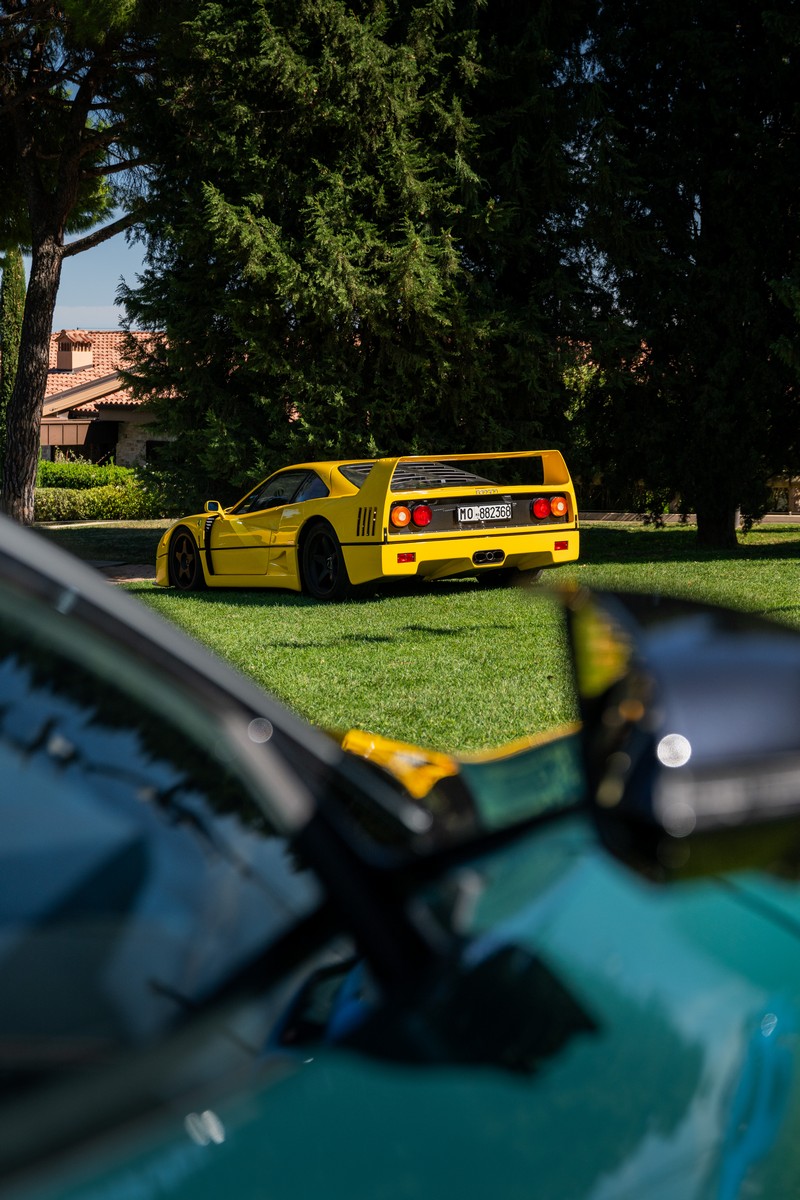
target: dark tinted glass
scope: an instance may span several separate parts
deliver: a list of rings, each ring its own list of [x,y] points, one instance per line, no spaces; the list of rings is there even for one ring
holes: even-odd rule
[[[320,896],[311,874],[302,871],[214,737],[214,721],[145,667],[108,650],[81,627],[52,613],[37,626],[30,611],[18,622],[0,590],[0,978],[0,1088],[19,1087],[75,1065],[100,1060],[117,1048],[147,1044],[178,1022],[244,964],[315,906]],[[187,720],[171,720],[170,710],[183,712]]]
[[[243,500],[234,510],[238,513],[244,513],[253,512],[287,503],[294,499],[296,494],[309,475],[308,470],[288,470],[273,476],[261,487],[256,490]]]
[[[315,499],[326,498],[329,494],[329,490],[321,478],[314,472],[309,472],[301,487],[296,493],[293,500],[298,503],[304,501]]]

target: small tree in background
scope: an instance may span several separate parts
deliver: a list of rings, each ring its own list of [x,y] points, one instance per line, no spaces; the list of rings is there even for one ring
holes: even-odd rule
[[[0,285],[0,480],[2,476],[2,464],[5,456],[6,434],[6,413],[17,372],[25,298],[25,277],[22,253],[19,246],[6,251],[2,264],[2,281]]]

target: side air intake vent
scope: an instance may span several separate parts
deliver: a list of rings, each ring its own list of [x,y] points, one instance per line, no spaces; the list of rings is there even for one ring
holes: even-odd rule
[[[357,537],[372,537],[375,535],[377,522],[377,507],[360,507],[358,510],[357,525]]]

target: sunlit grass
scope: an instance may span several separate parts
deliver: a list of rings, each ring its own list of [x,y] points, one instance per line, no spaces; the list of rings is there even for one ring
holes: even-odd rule
[[[547,598],[526,599],[515,589],[487,592],[471,582],[448,583],[332,606],[320,605],[287,593],[227,591],[188,595],[137,588],[147,603],[217,651],[310,720],[330,728],[359,727],[442,749],[463,750],[490,746],[573,718],[574,704],[566,662],[566,644],[558,610]]]
[[[272,591],[217,591],[186,595],[135,583],[128,589],[248,674],[308,719],[330,728],[359,727],[438,748],[463,751],[491,746],[569,720],[575,713],[565,639],[557,609],[540,587],[531,592],[514,589],[484,590],[471,581],[450,581],[402,591],[387,591],[370,598],[328,607],[291,593]],[[573,580],[588,586],[676,594],[744,609],[800,626],[800,527],[767,526],[741,538],[736,553],[710,553],[698,549],[694,530],[674,526],[659,530],[601,525],[583,529],[581,562],[551,573],[550,582]],[[141,527],[114,525],[50,531],[49,537],[86,558],[151,561],[163,522]]]

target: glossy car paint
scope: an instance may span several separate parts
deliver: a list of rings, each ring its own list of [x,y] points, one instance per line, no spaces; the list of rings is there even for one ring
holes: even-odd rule
[[[359,585],[384,579],[439,578],[476,574],[473,555],[490,550],[502,553],[502,567],[528,572],[577,560],[579,552],[578,512],[574,490],[564,459],[557,450],[509,454],[444,455],[433,458],[407,456],[374,460],[372,469],[360,488],[343,474],[340,468],[370,461],[357,459],[300,464],[277,473],[271,479],[300,469],[315,472],[328,492],[327,496],[250,512],[235,511],[248,498],[213,516],[208,511],[183,517],[165,532],[157,551],[156,584],[169,587],[169,548],[177,529],[189,530],[197,546],[204,584],[209,587],[276,587],[302,591],[302,543],[313,525],[322,521],[331,528],[340,544],[350,584]],[[520,485],[501,489],[504,495],[560,492],[568,501],[567,517],[530,525],[487,523],[480,529],[423,530],[395,529],[390,520],[391,506],[401,501],[417,502],[427,494],[418,490],[391,491],[392,478],[398,464],[439,462],[449,464],[485,462],[489,471],[493,460],[537,459],[542,463],[543,483],[538,489]],[[436,501],[467,497],[487,499],[485,486],[462,486],[436,489]],[[247,495],[256,494],[268,481],[263,481]]]
[[[786,1183],[800,1178],[794,1118],[799,1104],[796,1070],[800,984],[796,932],[769,912],[772,896],[743,879],[735,891],[712,881],[665,890],[640,881],[600,851],[591,830],[580,820],[546,831],[480,865],[482,889],[468,922],[473,957],[503,938],[541,962],[562,988],[554,1012],[544,990],[529,1014],[547,1033],[540,1064],[531,1076],[483,1067],[432,1067],[383,1063],[325,1046],[301,1049],[290,1061],[264,1061],[234,1096],[218,1097],[212,1088],[158,1126],[96,1150],[91,1159],[61,1166],[57,1179],[7,1194],[29,1200],[82,1200],[140,1195],[202,1200],[229,1194],[241,1199],[326,1195],[401,1200],[450,1194],[478,1198],[502,1189],[503,1197],[566,1200],[768,1197],[789,1196]]]

